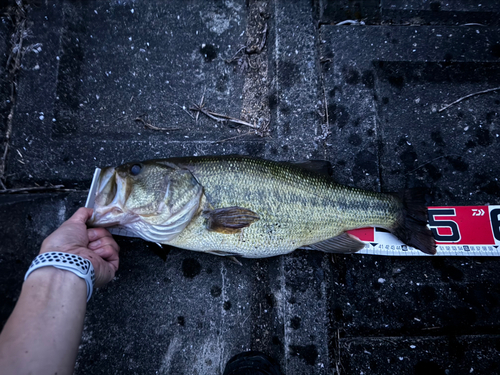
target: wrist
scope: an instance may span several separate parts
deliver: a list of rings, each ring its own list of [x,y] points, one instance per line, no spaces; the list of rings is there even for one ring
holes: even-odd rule
[[[95,278],[93,265],[90,261],[77,255],[63,252],[49,252],[39,254],[32,262],[25,276],[25,280],[33,273],[45,268],[54,268],[59,271],[63,271],[63,273],[71,273],[76,277],[81,279],[85,282],[87,289],[87,303],[92,294]],[[60,275],[62,273],[55,273],[51,272],[51,276]]]
[[[29,274],[27,278],[25,279],[25,283],[42,284],[46,284],[50,283],[57,284],[71,284],[80,281],[85,286],[85,281],[76,275],[71,272],[53,267],[44,267],[35,270]],[[80,284],[79,282],[76,284]]]
[[[96,263],[95,254],[91,251],[82,247],[77,247],[73,246],[61,248],[57,247],[44,247],[43,244],[38,255],[45,254],[52,252],[71,254],[75,255],[90,261],[95,270],[97,266]]]
[[[68,296],[81,296],[86,299],[86,285],[85,281],[73,273],[68,271],[52,267],[44,267],[35,270],[29,274],[22,287],[29,293],[33,295],[33,298],[43,302],[49,302],[53,297],[64,300]]]

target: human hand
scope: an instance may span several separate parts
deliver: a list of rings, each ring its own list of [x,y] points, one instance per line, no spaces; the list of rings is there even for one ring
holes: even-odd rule
[[[80,256],[91,261],[95,272],[95,286],[99,287],[103,286],[113,279],[119,265],[119,246],[114,240],[111,234],[104,228],[87,228],[86,223],[92,215],[92,209],[86,208],[80,208],[66,221],[55,231],[44,240],[40,250],[40,254],[53,251],[66,252]]]

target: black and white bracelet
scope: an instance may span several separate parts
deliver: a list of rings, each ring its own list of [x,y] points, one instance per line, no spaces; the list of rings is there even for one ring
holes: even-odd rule
[[[90,299],[93,291],[93,287],[95,280],[95,273],[91,262],[77,255],[61,252],[49,252],[47,253],[39,254],[32,262],[25,276],[24,281],[34,271],[37,269],[48,266],[52,266],[64,270],[72,272],[79,277],[85,280],[87,287],[87,303]]]

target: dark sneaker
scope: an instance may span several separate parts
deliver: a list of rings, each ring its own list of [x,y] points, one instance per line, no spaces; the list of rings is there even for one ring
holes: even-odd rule
[[[282,375],[278,363],[271,357],[261,352],[254,351],[240,353],[231,358],[226,365],[223,375]]]

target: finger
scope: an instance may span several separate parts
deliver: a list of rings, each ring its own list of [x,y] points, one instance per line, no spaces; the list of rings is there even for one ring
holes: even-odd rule
[[[101,287],[105,285],[114,278],[117,267],[113,266],[112,264],[103,262],[100,269],[98,275],[96,272],[96,277],[95,286],[97,287]]]
[[[119,255],[118,253],[114,248],[109,245],[107,245],[94,250],[95,254],[99,256],[106,262],[113,264],[113,265],[117,270],[118,268],[119,259]]]
[[[98,240],[104,237],[108,237],[112,238],[111,234],[107,229],[103,228],[89,228],[91,229],[87,229],[87,234],[90,242]]]
[[[115,251],[112,247],[108,246],[104,246],[94,250],[94,251],[95,254],[99,255],[102,259],[107,260],[114,257],[116,252]]]
[[[88,247],[93,250],[95,250],[102,247],[109,246],[113,248],[118,254],[119,250],[119,246],[114,240],[112,237],[103,237],[99,239],[90,243],[89,243]]]
[[[108,248],[100,249],[97,251],[93,251],[86,248],[82,248],[76,249],[73,253],[91,261],[95,271],[96,282],[96,286],[98,287],[102,286],[111,281],[115,274],[118,269],[119,263],[119,259],[118,253],[110,247],[106,247]]]
[[[84,207],[81,207],[67,220],[85,224],[91,217],[93,212],[93,209]]]

